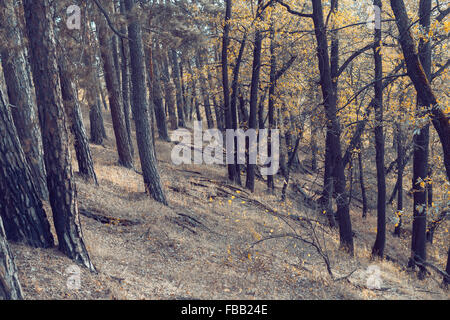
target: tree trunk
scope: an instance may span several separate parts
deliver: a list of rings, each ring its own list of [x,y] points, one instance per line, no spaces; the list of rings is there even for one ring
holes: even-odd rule
[[[142,32],[140,24],[137,20],[130,20],[128,24],[128,33],[130,40],[129,44],[130,50],[130,54],[132,89],[132,108],[136,129],[136,136],[141,165],[146,191],[157,201],[167,205],[167,201],[162,186],[158,170],[152,135],[150,128],[149,117],[149,104],[147,98],[147,92],[145,68],[145,57],[142,39]],[[135,4],[135,0],[125,0],[125,7],[128,12],[132,12]]]
[[[62,99],[56,59],[56,48],[53,27],[53,19],[51,13],[51,6],[48,0],[37,1],[29,0],[23,1],[28,40],[31,50],[30,61],[32,68],[42,133],[45,163],[47,170],[47,183],[55,228],[58,238],[59,249],[72,259],[94,271],[95,269],[91,262],[83,240],[79,220],[76,196],[76,189],[73,176],[68,140],[68,135]]]
[[[413,162],[413,179],[412,183],[414,192],[413,195],[413,218],[411,252],[411,258],[409,265],[414,267],[416,257],[424,261],[426,260],[426,236],[427,198],[426,178],[428,174],[429,126],[427,125],[419,129],[419,133],[414,134],[413,139],[414,143]],[[419,45],[419,58],[421,66],[425,76],[429,79],[431,72],[431,54],[429,42],[425,43],[422,39]],[[430,23],[431,0],[421,0],[419,4],[419,22],[424,31],[428,34]],[[419,97],[417,104],[417,112],[419,117],[424,112],[428,105],[424,103]],[[424,268],[420,267],[419,277],[423,278],[426,273]]]
[[[203,74],[203,62],[202,55],[198,50],[196,57],[196,64],[197,68],[199,71],[199,76],[200,88],[203,99],[206,118],[207,120],[208,129],[210,129],[214,128],[214,122],[212,116],[210,102],[210,97],[207,89],[207,85],[206,80]]]
[[[362,199],[363,210],[362,215],[363,218],[366,218],[367,216],[368,209],[366,191],[364,181],[364,168],[362,162],[362,144],[360,144],[360,150],[358,154],[359,177],[360,186]]]
[[[122,37],[120,40],[120,47],[121,69],[121,73],[122,77],[121,79],[122,95],[124,115],[126,128],[132,156],[134,155],[134,151],[133,142],[131,131],[130,111],[130,93],[129,82],[130,84],[129,75],[128,59],[129,57],[129,49],[128,45]],[[120,13],[125,16],[125,8],[124,1],[120,0]],[[126,28],[124,25],[120,30],[122,34],[126,34]]]
[[[262,40],[262,34],[260,29],[256,28],[255,35],[253,56],[253,60],[252,75],[250,89],[250,111],[248,127],[250,129],[257,130],[257,116],[258,96],[260,77],[261,62]],[[255,174],[256,164],[251,164],[250,161],[247,161],[247,169],[246,184],[246,188],[254,192]],[[257,145],[248,145],[249,154],[252,149],[257,148]],[[258,8],[260,8],[262,4],[262,0],[258,0]]]
[[[108,92],[112,119],[119,159],[119,164],[127,168],[133,168],[133,160],[125,122],[123,103],[119,86],[119,81],[117,77],[117,73],[115,69],[114,60],[112,53],[111,36],[104,18],[100,17],[97,21],[98,31],[98,35],[100,46],[101,55],[103,63],[105,80]]]
[[[23,299],[23,295],[21,286],[19,280],[18,275],[17,268],[14,261],[14,257],[10,249],[8,244],[3,226],[2,220],[0,217],[0,300],[19,300]]]
[[[97,98],[97,102],[90,107],[90,111],[89,115],[90,119],[90,140],[93,144],[102,145],[103,145],[104,133],[103,135],[104,131],[103,119],[101,111],[100,100],[101,99]]]
[[[353,255],[353,235],[349,211],[348,198],[345,188],[345,176],[344,167],[342,161],[340,137],[340,129],[337,117],[337,109],[336,111],[337,99],[333,88],[328,51],[328,46],[323,17],[323,10],[321,0],[312,0],[313,8],[313,18],[317,43],[317,52],[318,58],[322,92],[327,120],[327,129],[330,133],[330,142],[326,144],[330,145],[331,165],[333,169],[334,187],[337,197],[337,215],[339,219],[340,242],[342,248]]]
[[[383,258],[386,239],[386,183],[385,178],[384,155],[385,152],[383,126],[383,96],[382,79],[383,75],[382,66],[381,45],[382,37],[381,28],[375,28],[375,44],[373,48],[375,69],[375,83],[374,87],[375,95],[374,99],[375,119],[376,122],[374,132],[375,137],[376,159],[377,183],[377,233],[375,242],[372,251],[372,255]],[[374,0],[374,6],[377,6],[381,11],[382,5],[381,0]]]
[[[277,66],[277,62],[275,52],[275,31],[273,25],[273,21],[271,21],[270,34],[270,85],[269,89],[268,110],[268,130],[269,128],[268,137],[268,157],[272,158],[271,142],[272,134],[272,130],[275,129],[274,116],[274,105],[275,97],[276,81],[275,77]],[[274,175],[270,173],[267,177],[267,188],[273,192],[275,188],[274,181]]]
[[[396,213],[398,220],[395,226],[394,233],[395,236],[400,237],[402,224],[403,206],[403,181],[404,159],[403,136],[402,128],[400,122],[397,125],[397,138],[396,136],[397,142],[397,183],[397,211]]]
[[[23,242],[35,247],[52,247],[54,243],[49,224],[32,175],[19,140],[17,131],[13,123],[12,115],[0,89],[0,131],[2,139],[0,139],[0,215],[3,220],[7,238],[11,241]]]
[[[158,56],[161,62],[162,69],[161,78],[164,84],[164,95],[167,112],[166,112],[168,116],[169,120],[170,129],[174,130],[178,128],[177,118],[175,108],[175,90],[174,85],[170,82],[170,78],[167,58],[167,54],[163,54],[160,49],[158,51]]]
[[[152,56],[153,72],[153,77],[151,78],[152,84],[152,98],[155,111],[156,122],[158,130],[159,137],[164,141],[170,142],[170,138],[168,132],[167,124],[162,95],[161,83],[161,76],[158,64]]]
[[[228,51],[229,41],[230,21],[231,17],[232,5],[231,0],[226,0],[226,5],[223,37],[222,38],[222,82],[224,98],[225,123],[226,129],[233,129],[233,119],[231,107],[230,96],[229,82],[228,73]],[[232,163],[227,164],[228,172],[228,180],[238,183],[239,182],[237,176],[240,174],[237,170],[235,161]],[[233,155],[233,160],[235,158]]]
[[[177,107],[178,123],[178,127],[185,127],[184,107],[183,103],[181,83],[180,77],[180,73],[178,61],[178,57],[177,53],[175,49],[169,49],[169,55],[170,59],[172,68],[172,78],[175,85],[175,90]]]
[[[14,3],[10,0],[5,0],[0,5],[0,25],[6,38],[14,45],[14,50],[7,48],[1,50],[1,59],[3,71],[8,93],[9,103],[14,106],[11,110],[15,125],[22,148],[25,153],[26,159],[32,173],[38,194],[44,200],[48,200],[48,192],[46,184],[44,159],[42,149],[42,139],[39,125],[35,100],[34,90],[28,67],[27,55],[23,38],[20,28],[19,22],[14,9]]]
[[[439,136],[442,145],[447,178],[450,182],[450,125],[448,116],[444,112],[441,106],[438,105],[437,100],[431,87],[430,82],[419,59],[419,55],[413,38],[410,29],[411,25],[403,0],[390,0],[391,6],[395,16],[398,29],[400,35],[399,40],[406,63],[408,74],[415,87],[420,105],[430,107],[431,111],[428,112],[434,126]]]
[[[66,62],[64,57],[61,56],[59,66],[59,74],[61,86],[61,90],[63,102],[68,124],[74,137],[74,146],[80,174],[87,180],[91,180],[98,184],[97,178],[94,169],[94,165],[88,140],[83,121],[80,107],[74,86],[71,80],[71,76],[67,68]]]

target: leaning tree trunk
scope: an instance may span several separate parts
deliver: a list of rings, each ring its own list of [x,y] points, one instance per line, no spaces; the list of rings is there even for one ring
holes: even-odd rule
[[[375,242],[372,251],[372,255],[383,258],[386,239],[386,183],[385,178],[384,155],[385,152],[383,126],[383,89],[382,80],[383,74],[382,67],[381,44],[382,39],[381,26],[375,28],[375,32],[374,36],[375,40],[375,44],[373,48],[375,69],[375,83],[374,87],[375,95],[374,99],[375,119],[376,122],[374,132],[375,137],[376,159],[377,183],[377,233]],[[382,5],[381,0],[374,0],[374,6],[377,6],[381,11]]]
[[[167,205],[167,201],[163,189],[159,173],[156,164],[157,164],[149,120],[149,104],[147,100],[147,93],[144,55],[144,51],[142,39],[142,30],[139,22],[131,20],[128,25],[128,33],[130,40],[129,44],[130,50],[131,75],[132,85],[132,109],[136,127],[136,136],[141,165],[146,190],[157,201]],[[135,4],[135,0],[124,0],[127,12],[131,12]]]
[[[105,80],[109,96],[109,101],[112,119],[119,159],[119,164],[127,168],[133,168],[133,160],[125,122],[125,118],[119,83],[115,69],[114,60],[112,53],[111,36],[104,18],[100,17],[97,21],[98,31],[98,35],[102,60],[103,60]]]
[[[72,259],[82,264],[92,270],[96,270],[91,262],[82,237],[77,205],[75,184],[73,175],[66,122],[61,94],[61,90],[56,59],[57,55],[54,34],[50,0],[35,1],[31,0],[24,0],[23,2],[28,39],[31,50],[30,61],[32,68],[42,133],[45,163],[47,170],[47,183],[55,228],[58,239],[59,249]]]
[[[80,175],[87,180],[91,180],[96,184],[98,183],[94,168],[94,165],[90,148],[85,128],[83,122],[81,111],[78,99],[76,95],[75,88],[71,80],[71,76],[67,68],[67,63],[64,57],[60,57],[59,73],[62,97],[65,111],[71,131],[74,137],[74,146]]]
[[[50,231],[50,226],[36,187],[33,176],[25,159],[25,156],[19,141],[17,131],[14,125],[10,110],[6,103],[0,88],[0,131],[1,135],[0,144],[0,215],[3,220],[7,238],[12,241],[23,242],[35,247],[52,247],[54,244],[53,237]]]
[[[15,264],[13,255],[8,245],[6,237],[1,218],[0,219],[0,300],[19,300],[23,299],[23,295],[21,286],[19,280],[18,275],[17,268]]]
[[[0,27],[6,39],[14,46],[14,50],[4,46],[0,53],[4,76],[8,93],[9,103],[13,105],[12,114],[19,138],[34,180],[39,195],[43,200],[48,200],[48,192],[46,184],[44,159],[42,149],[42,141],[35,102],[35,98],[28,68],[27,54],[18,19],[14,9],[14,1],[10,0],[0,2]]]

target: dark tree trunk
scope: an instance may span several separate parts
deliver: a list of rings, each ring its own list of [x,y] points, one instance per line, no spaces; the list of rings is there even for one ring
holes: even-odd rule
[[[170,138],[168,132],[167,124],[162,95],[161,80],[161,76],[158,64],[154,58],[152,59],[153,67],[152,88],[152,98],[154,106],[155,115],[158,132],[160,139],[165,141],[170,142]]]
[[[317,128],[311,118],[310,124],[311,132],[310,149],[311,147],[311,168],[312,172],[316,172],[317,170],[317,153],[319,149],[317,143]]]
[[[198,121],[202,121],[202,116],[200,110],[197,94],[197,82],[194,76],[192,79],[192,89],[193,105],[195,106],[196,120]],[[189,59],[187,63],[188,65],[188,69],[190,74],[192,75],[194,74],[192,68],[191,62]]]
[[[32,175],[19,140],[17,131],[13,123],[12,115],[0,89],[0,131],[1,135],[0,144],[0,215],[3,220],[7,238],[11,241],[22,242],[35,247],[52,247],[54,243],[49,224]]]
[[[236,57],[235,65],[233,69],[233,79],[231,88],[232,92],[231,91],[230,105],[232,120],[232,129],[237,130],[239,125],[238,120],[238,112],[237,108],[238,90],[239,78],[240,68],[246,44],[247,34],[245,34],[242,40],[237,59]],[[235,138],[234,147],[233,154],[234,152],[234,159],[236,171],[236,177],[235,182],[240,185],[241,185],[240,165],[238,164],[237,157],[238,157],[237,150],[237,138]]]
[[[66,62],[62,56],[59,63],[59,74],[61,86],[61,91],[66,117],[67,115],[67,122],[71,129],[71,131],[74,137],[74,146],[80,174],[87,180],[91,180],[98,184],[97,178],[94,169],[94,165],[88,140],[83,121],[79,103],[74,86],[71,80],[71,76],[67,68]]]
[[[432,107],[429,113],[432,120],[433,125],[439,136],[442,145],[447,178],[450,182],[450,125],[448,117],[438,105],[437,101],[423,66],[420,60],[415,43],[410,30],[411,25],[403,0],[390,0],[391,6],[395,16],[398,29],[400,34],[399,41],[405,58],[408,74],[415,87],[420,105]]]
[[[170,129],[174,130],[178,128],[177,118],[175,108],[175,90],[174,85],[170,82],[170,78],[167,58],[167,54],[164,54],[158,50],[159,55],[158,55],[161,60],[162,64],[162,79],[164,84],[165,98],[165,102],[168,116],[169,120]]]
[[[104,129],[102,113],[101,112],[100,99],[98,98],[95,104],[91,105],[90,110],[89,116],[90,118],[90,141],[94,144],[101,145],[103,144],[104,134]]]
[[[145,68],[145,57],[142,39],[142,30],[139,22],[131,20],[128,25],[128,33],[130,40],[129,44],[130,50],[130,59],[132,87],[132,108],[136,129],[136,136],[141,165],[146,191],[157,201],[167,205],[167,201],[162,186],[158,170],[152,135],[150,128],[149,117],[149,104],[147,100],[147,92]],[[125,6],[128,12],[132,11],[135,4],[135,0],[125,0]]]
[[[12,253],[8,244],[3,226],[2,220],[0,217],[0,300],[19,300],[23,299],[23,295],[21,286],[19,280],[18,275],[17,268],[14,261],[14,257]]]
[[[373,48],[375,69],[375,83],[374,87],[375,95],[374,99],[375,119],[376,122],[374,132],[375,137],[376,159],[377,183],[377,233],[375,242],[372,251],[372,255],[383,258],[386,239],[386,183],[385,178],[384,155],[385,152],[383,126],[383,96],[382,79],[383,75],[382,66],[381,45],[382,37],[381,28],[375,28],[375,44]],[[374,0],[374,5],[382,9],[382,5],[381,0]]]
[[[449,246],[447,261],[446,267],[445,272],[446,270],[447,275],[450,275],[450,248]],[[444,288],[448,288],[450,281],[448,277],[444,277],[443,282],[443,284]]]
[[[348,196],[345,189],[345,176],[344,167],[342,161],[340,137],[340,129],[337,117],[337,109],[336,111],[337,99],[333,88],[328,51],[328,47],[326,34],[326,30],[324,25],[322,4],[320,0],[312,0],[313,8],[313,18],[317,43],[317,50],[322,92],[327,120],[327,129],[330,133],[330,143],[326,143],[330,146],[331,159],[334,181],[333,185],[337,196],[337,215],[339,219],[340,242],[342,248],[353,255],[353,235],[349,211],[348,200]]]
[[[220,131],[224,131],[226,126],[226,121],[225,123],[226,115],[226,110],[225,110],[221,100],[217,100],[215,93],[214,83],[213,80],[210,70],[208,68],[208,82],[209,90],[211,93],[211,97],[213,104],[216,121],[217,127]]]
[[[132,156],[134,155],[134,151],[133,142],[131,131],[130,111],[130,90],[129,85],[130,81],[129,76],[129,68],[128,64],[129,56],[129,49],[128,45],[122,37],[120,40],[120,47],[121,69],[121,73],[122,77],[121,79],[122,95],[124,115],[125,123]],[[124,1],[120,0],[120,13],[125,16],[125,8]],[[126,28],[124,25],[121,29],[121,34],[126,34]]]
[[[225,20],[224,31],[222,41],[222,82],[224,98],[225,120],[226,129],[233,129],[233,117],[231,108],[230,95],[229,83],[228,72],[228,53],[230,24],[232,5],[231,0],[226,0]],[[234,162],[227,165],[228,171],[228,179],[234,182],[239,183],[238,177],[239,173],[237,170],[235,160]],[[235,158],[233,155],[233,159]]]
[[[240,121],[239,119],[240,126],[245,127],[243,128],[248,128],[249,118],[248,110],[247,110],[246,106],[246,102],[242,92],[242,88],[240,88],[239,91],[239,111]]]
[[[275,95],[276,83],[275,74],[276,76],[277,62],[275,52],[275,32],[272,20],[270,31],[270,85],[269,89],[268,110],[268,130],[269,128],[268,137],[268,157],[271,158],[272,156],[271,144],[272,132],[271,130],[275,129],[274,108]],[[269,174],[267,177],[267,183],[268,189],[272,191],[275,189],[274,180],[274,175]]]
[[[426,178],[428,174],[428,157],[429,135],[429,125],[420,128],[420,133],[413,135],[414,146],[413,159],[413,179],[412,183],[414,192],[413,195],[413,227],[411,251],[411,258],[409,265],[414,267],[414,261],[418,258],[424,262],[426,259],[426,233],[427,199]],[[425,76],[429,79],[431,72],[431,54],[429,42],[425,43],[422,39],[419,45],[419,59]],[[419,22],[424,31],[428,34],[430,23],[431,0],[421,0],[419,6]],[[418,99],[417,108],[418,117],[420,116],[428,105],[423,103],[423,100]],[[426,272],[424,268],[420,267],[419,277],[424,277]]]
[[[101,100],[102,103],[105,110],[108,110],[108,108],[105,95],[101,84],[99,84],[99,92]]]
[[[262,34],[260,29],[256,28],[255,35],[253,55],[252,75],[250,89],[250,111],[248,127],[255,130],[257,129],[257,116],[258,96],[260,77],[261,62],[262,40]],[[254,192],[255,178],[255,174],[256,164],[251,164],[250,161],[247,161],[247,169],[246,184],[246,188]],[[251,149],[257,148],[257,145],[248,145],[249,154]],[[260,8],[262,4],[262,0],[258,0],[258,8]]]
[[[199,68],[199,76],[200,88],[203,99],[203,103],[205,111],[205,113],[207,121],[208,129],[210,129],[214,128],[214,123],[211,110],[210,101],[210,97],[207,88],[207,82],[203,74],[203,62],[202,55],[198,50],[196,57],[196,65],[198,70]]]
[[[0,25],[6,38],[15,47],[14,51],[8,48],[0,49],[3,71],[8,93],[9,103],[14,106],[11,110],[15,125],[22,148],[25,153],[26,159],[32,173],[38,194],[44,200],[48,200],[48,192],[46,184],[44,159],[42,148],[42,141],[35,101],[34,89],[31,83],[30,74],[28,67],[27,55],[20,25],[15,12],[13,1],[7,0],[0,3]]]
[[[53,21],[51,13],[51,6],[48,0],[37,1],[29,0],[23,1],[28,40],[31,50],[30,61],[32,68],[42,133],[45,163],[47,170],[47,183],[55,228],[58,239],[59,249],[72,259],[94,271],[95,269],[91,262],[83,240],[79,220],[76,196],[76,190],[71,163],[71,157],[69,149],[67,128],[62,99],[56,59],[56,47],[54,38]]]
[[[402,224],[403,206],[403,181],[404,159],[403,136],[402,128],[400,122],[397,125],[397,165],[398,169],[397,176],[397,185],[396,183],[397,191],[397,210],[396,214],[398,219],[394,231],[394,235],[400,237]]]
[[[177,107],[178,123],[178,127],[185,127],[184,107],[183,103],[181,83],[180,77],[180,73],[178,61],[178,57],[177,53],[175,49],[169,49],[169,56],[171,63],[172,69],[172,78],[175,85],[175,90]]]
[[[183,64],[184,58],[183,60],[183,55],[181,55],[179,64],[180,78],[181,86],[182,98],[184,109],[183,108],[185,122],[189,121],[190,109],[189,101],[187,96],[187,92],[184,79],[184,68]]]
[[[368,217],[367,216],[368,209],[366,191],[364,181],[364,168],[362,162],[362,146],[360,143],[360,150],[358,154],[359,177],[360,189],[361,189],[362,203],[363,206],[362,211],[363,209],[362,216],[364,218]]]
[[[119,164],[127,168],[133,168],[133,160],[125,122],[125,118],[123,108],[122,99],[119,87],[119,82],[117,78],[117,73],[115,69],[114,61],[112,53],[111,36],[105,21],[103,17],[100,17],[97,22],[98,28],[98,35],[100,46],[101,55],[104,67],[104,75],[109,97],[109,102],[116,142],[119,158]]]

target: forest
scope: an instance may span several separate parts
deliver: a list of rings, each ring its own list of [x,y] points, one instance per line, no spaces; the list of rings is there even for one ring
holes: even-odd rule
[[[0,0],[0,300],[207,300],[212,299],[229,300],[448,300],[450,276],[450,190],[449,1],[435,0]]]

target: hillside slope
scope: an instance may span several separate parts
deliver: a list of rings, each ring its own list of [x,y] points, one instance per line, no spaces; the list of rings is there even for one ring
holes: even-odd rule
[[[267,194],[264,182],[258,180],[255,194],[249,194],[244,189],[225,183],[226,170],[225,166],[190,165],[176,166],[171,163],[170,155],[173,144],[156,141],[160,172],[170,205],[166,207],[146,197],[139,168],[133,171],[118,166],[110,116],[104,114],[109,139],[104,146],[91,145],[99,184],[98,188],[77,177],[77,183],[81,222],[86,244],[99,274],[81,269],[81,286],[79,290],[67,289],[68,269],[73,263],[55,249],[35,249],[12,243],[26,299],[448,299],[450,295],[439,287],[440,278],[434,274],[423,281],[418,281],[414,273],[404,269],[408,256],[410,234],[399,240],[388,233],[386,253],[396,261],[370,261],[370,249],[375,237],[376,212],[371,211],[367,220],[362,220],[357,207],[352,208],[352,220],[355,233],[355,257],[351,258],[338,250],[338,231],[327,228],[325,216],[304,206],[295,190],[289,190],[287,203],[279,202],[282,182],[276,180],[276,196]],[[442,268],[446,260],[446,252],[433,244],[429,259]],[[318,177],[296,174],[292,181],[312,181]],[[371,286],[370,277],[378,274],[381,281],[376,289]],[[324,257],[329,258],[333,279],[327,271]],[[441,236],[437,235],[436,242],[449,241]]]

